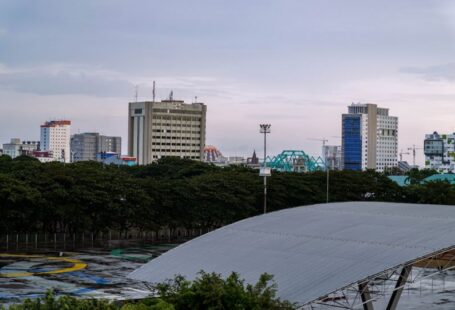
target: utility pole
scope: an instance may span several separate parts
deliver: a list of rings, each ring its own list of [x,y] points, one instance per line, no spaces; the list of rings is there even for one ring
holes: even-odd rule
[[[271,133],[271,124],[260,124],[260,133],[264,133],[264,149],[263,166],[261,170],[260,168],[260,176],[263,176],[264,182],[264,195],[263,210],[264,214],[267,213],[267,176],[270,176],[271,174],[270,168],[267,168],[266,159],[266,153],[267,149],[266,146],[266,139],[267,133]]]

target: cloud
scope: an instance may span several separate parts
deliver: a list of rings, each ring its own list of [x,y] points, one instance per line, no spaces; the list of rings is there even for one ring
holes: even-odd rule
[[[455,63],[449,63],[445,64],[423,67],[401,67],[400,72],[417,75],[422,77],[426,80],[433,81],[438,81],[442,80],[451,81],[455,81]]]
[[[85,95],[101,97],[130,96],[135,85],[114,72],[105,71],[82,66],[66,65],[54,65],[25,68],[11,68],[0,65],[0,89],[24,93],[28,93],[42,95]]]

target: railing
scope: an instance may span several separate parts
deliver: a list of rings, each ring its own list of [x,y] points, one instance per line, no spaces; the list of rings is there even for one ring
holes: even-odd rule
[[[101,232],[95,233],[91,232],[81,233],[18,233],[0,234],[0,252],[26,250],[26,251],[47,250],[68,250],[98,248],[112,248],[124,246],[152,244],[159,243],[180,243],[202,235],[211,230],[203,229],[188,229],[181,228],[177,229],[162,229],[158,231],[139,231],[135,230],[125,231],[116,231],[112,230],[105,232]]]

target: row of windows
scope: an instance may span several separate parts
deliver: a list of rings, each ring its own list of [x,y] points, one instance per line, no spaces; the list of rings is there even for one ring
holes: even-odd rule
[[[200,141],[200,137],[185,137],[163,136],[152,136],[153,139],[158,139],[165,140],[163,139],[178,140],[195,140]]]
[[[157,109],[152,109],[152,112],[159,113],[163,113],[180,114],[186,114],[199,115],[202,113],[199,111],[190,111],[186,110],[168,109],[163,109],[155,108]]]
[[[152,148],[152,152],[159,152],[164,153],[162,152],[173,153],[195,153],[199,154],[200,152],[200,150],[182,149],[162,149]]]
[[[200,159],[200,156],[182,156],[183,158],[190,159]],[[153,158],[156,159],[160,158],[162,156],[157,155],[153,155]]]
[[[176,124],[168,123],[152,123],[152,126],[155,127],[164,127],[181,128],[187,127],[192,128],[198,128],[198,130],[201,126],[199,122],[197,123],[188,124],[184,124],[174,123]]]
[[[168,143],[162,142],[164,143],[157,142],[153,142],[152,145],[159,145],[182,146],[189,146],[200,147],[200,144],[196,143]]]
[[[162,129],[154,129],[151,131],[155,132],[172,133],[172,132],[179,133],[189,133],[200,134],[200,131],[198,130],[193,131],[189,130],[178,130]]]
[[[152,120],[172,120],[181,122],[184,121],[201,121],[201,117],[189,117],[183,116],[179,117],[173,116],[152,116]]]

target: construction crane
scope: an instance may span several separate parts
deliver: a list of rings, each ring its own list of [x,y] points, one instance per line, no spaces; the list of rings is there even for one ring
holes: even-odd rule
[[[400,161],[403,161],[403,155],[410,155],[410,153],[408,152],[403,152],[403,150],[401,150],[399,154],[400,158]]]
[[[328,139],[327,139],[323,137],[324,138],[308,138],[308,140],[319,141],[323,142],[322,143],[322,149],[324,152],[324,147],[326,143],[327,141],[328,143]]]
[[[416,145],[412,145],[412,147],[407,148],[407,150],[412,151],[413,159],[413,165],[415,168],[416,163],[415,165],[416,154],[416,150],[423,150],[423,148],[421,147],[416,147]]]

